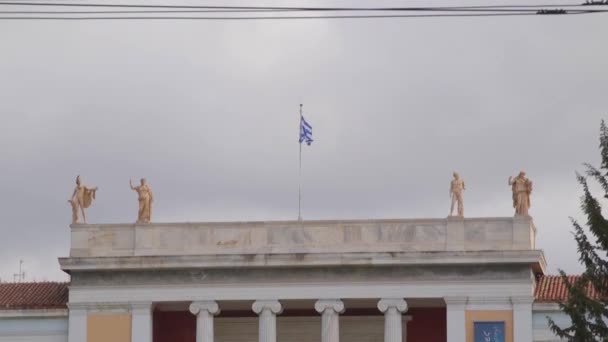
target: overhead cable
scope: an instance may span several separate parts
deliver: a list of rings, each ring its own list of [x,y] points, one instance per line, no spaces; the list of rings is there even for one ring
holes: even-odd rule
[[[258,6],[218,6],[184,5],[114,4],[54,2],[30,2],[0,1],[0,9],[7,6],[24,6],[104,8],[118,8],[122,10],[78,10],[74,11],[48,10],[0,10],[0,20],[261,20],[340,19],[406,18],[455,17],[481,17],[547,15],[563,15],[604,13],[608,10],[591,7],[608,4],[608,0],[600,0],[577,5],[573,4],[547,5],[479,5],[475,6],[391,7],[280,7]],[[187,15],[196,13],[207,14],[220,13],[224,15],[203,15],[197,16]],[[295,13],[290,15],[285,13]]]
[[[47,7],[91,7],[114,8],[130,8],[183,9],[211,9],[234,10],[278,10],[301,11],[423,11],[480,10],[521,9],[530,8],[530,9],[553,8],[557,7],[564,8],[572,8],[590,5],[598,5],[597,3],[571,4],[555,4],[533,5],[528,4],[518,5],[499,5],[447,6],[418,6],[396,7],[304,7],[282,6],[221,6],[199,5],[169,5],[135,4],[81,3],[47,2],[20,2],[0,1],[0,6],[33,6],[38,7],[42,6]]]
[[[212,20],[291,20],[314,19],[363,19],[386,18],[421,18],[444,17],[491,17],[514,16],[535,16],[539,14],[527,12],[525,13],[473,13],[467,14],[463,13],[455,14],[423,14],[401,15],[347,15],[325,16],[279,16],[273,17],[269,16],[251,17],[253,16],[243,17],[223,17],[211,16],[207,17],[197,16],[193,17],[183,16],[154,16],[150,17],[138,16],[125,17],[127,16],[119,16],[103,17],[99,16],[89,17],[60,17],[56,16],[52,17],[0,17],[0,20]],[[567,13],[561,15],[590,14],[587,12],[578,12],[574,13]]]

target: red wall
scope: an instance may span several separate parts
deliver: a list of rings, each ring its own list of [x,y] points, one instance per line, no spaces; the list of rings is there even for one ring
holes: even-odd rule
[[[187,311],[155,311],[153,318],[153,342],[196,342],[196,317]]]
[[[447,329],[446,308],[413,308],[407,311],[407,315],[412,315],[412,321],[408,322],[407,333],[407,342],[447,342]]]
[[[408,310],[407,314],[412,316],[413,320],[408,323],[407,332],[408,336],[407,342],[447,342],[447,333],[446,312],[445,308],[413,308]],[[154,314],[154,342],[196,342],[196,321],[195,316],[186,311],[181,312],[157,311]]]

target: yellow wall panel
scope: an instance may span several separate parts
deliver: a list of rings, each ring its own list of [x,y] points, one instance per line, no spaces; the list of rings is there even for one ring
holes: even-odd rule
[[[89,314],[87,321],[87,342],[131,342],[131,315],[127,314],[118,314],[114,315],[110,314]]]
[[[474,342],[474,322],[492,322],[505,321],[505,342],[513,342],[513,315],[511,310],[482,311],[480,310],[466,310],[466,342]]]

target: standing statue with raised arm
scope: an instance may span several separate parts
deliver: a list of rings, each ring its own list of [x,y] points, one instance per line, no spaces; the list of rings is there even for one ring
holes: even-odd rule
[[[137,192],[138,196],[139,206],[137,223],[150,223],[151,219],[152,205],[154,199],[152,191],[147,182],[145,178],[142,178],[139,186],[133,186],[130,179],[130,185],[131,189]]]
[[[531,205],[530,199],[530,195],[532,191],[532,182],[527,178],[524,171],[520,171],[519,175],[515,177],[509,177],[508,184],[512,186],[512,192],[513,206],[515,209],[515,216],[529,216],[528,212]]]
[[[76,186],[73,192],[72,196],[68,201],[72,207],[72,223],[74,224],[79,223],[79,218],[78,213],[80,209],[82,215],[83,223],[86,223],[86,217],[84,209],[89,208],[95,198],[97,187],[89,188],[83,185],[82,185],[80,176],[78,175],[76,179]]]
[[[451,201],[450,216],[454,216],[453,214],[455,205],[457,202],[457,217],[464,217],[463,193],[465,189],[465,185],[464,180],[462,180],[457,172],[453,172],[453,179],[450,185],[450,193]]]

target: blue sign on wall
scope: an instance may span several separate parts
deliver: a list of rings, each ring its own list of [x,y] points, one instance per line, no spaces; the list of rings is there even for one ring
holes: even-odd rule
[[[505,342],[505,322],[503,321],[501,322],[474,322],[474,342]]]

